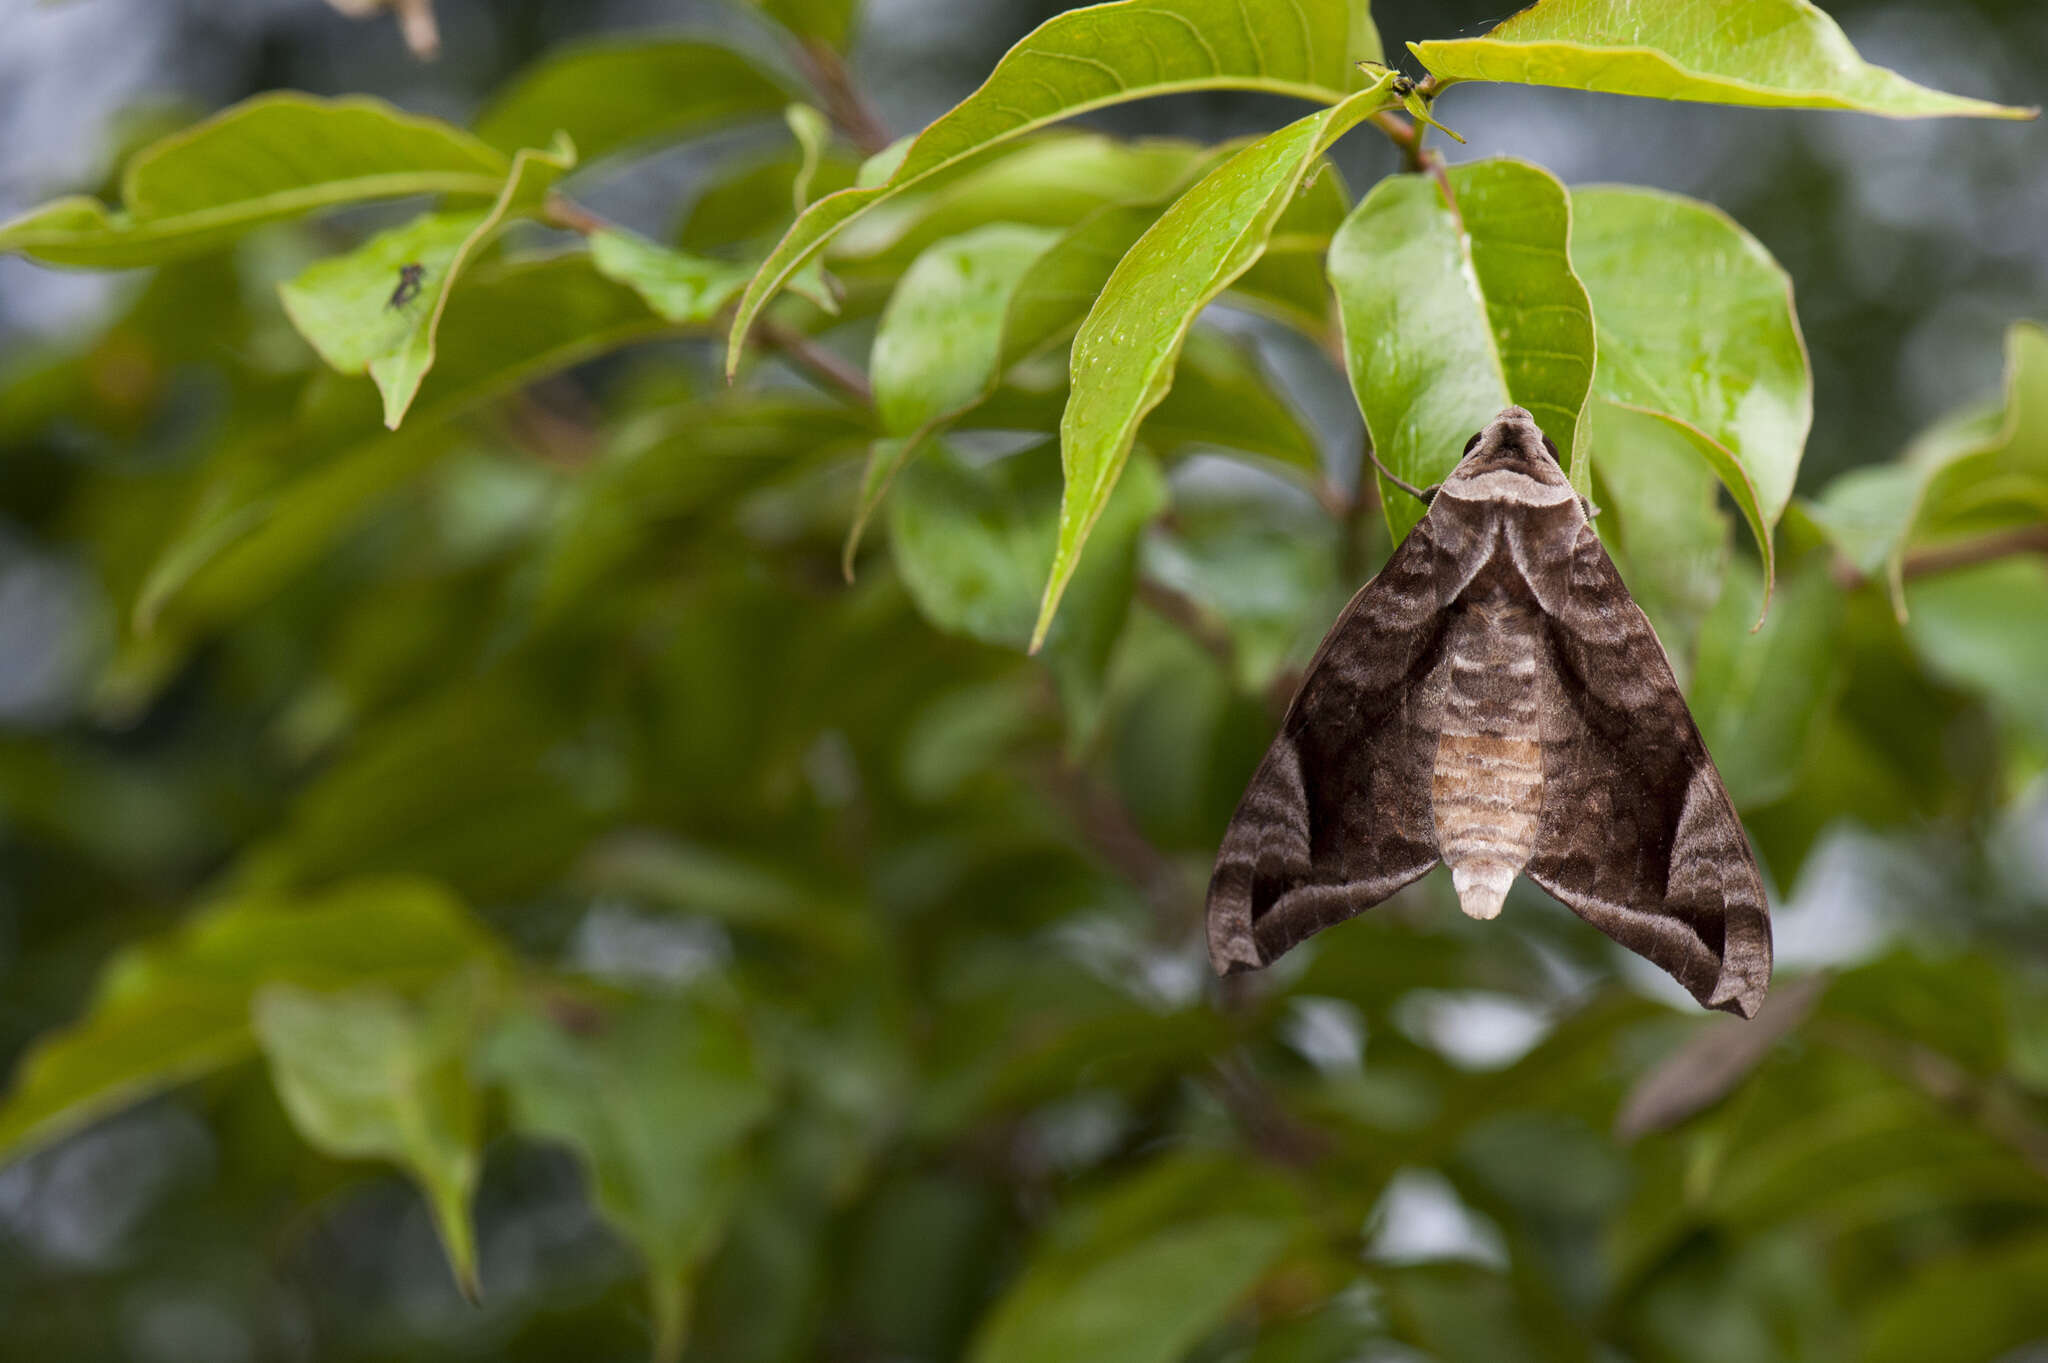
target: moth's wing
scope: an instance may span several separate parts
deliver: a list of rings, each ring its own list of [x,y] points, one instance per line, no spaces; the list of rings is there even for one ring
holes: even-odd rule
[[[1275,741],[1249,784],[1222,841],[1206,904],[1211,961],[1219,974],[1262,967],[1316,931],[1351,917],[1428,871],[1438,859],[1429,793],[1441,710],[1444,618],[1437,601],[1436,545],[1427,518],[1409,534],[1379,574],[1356,594],[1324,640],[1306,673]]]
[[[1653,631],[1589,525],[1573,546],[1568,588],[1545,615],[1549,654],[1542,699],[1543,804],[1528,876],[1615,940],[1665,969],[1704,1005],[1753,1017],[1768,987],[1773,956],[1764,887],[1746,837]]]

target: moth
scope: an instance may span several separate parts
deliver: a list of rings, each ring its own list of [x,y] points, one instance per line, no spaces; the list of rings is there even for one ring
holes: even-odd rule
[[[1704,1006],[1753,1017],[1768,987],[1773,953],[1767,903],[1749,844],[1655,635],[1602,546],[1550,443],[1527,411],[1511,406],[1469,441],[1451,476],[1426,498],[1429,509],[1377,576],[1356,594],[1323,641],[1223,837],[1206,904],[1211,960],[1219,974],[1262,968],[1310,935],[1361,913],[1444,861],[1465,914],[1493,919],[1516,875],[1524,874],[1599,930],[1667,971]]]
[[[418,296],[422,285],[425,267],[420,262],[402,264],[399,268],[399,282],[388,300],[387,308],[401,308]]]

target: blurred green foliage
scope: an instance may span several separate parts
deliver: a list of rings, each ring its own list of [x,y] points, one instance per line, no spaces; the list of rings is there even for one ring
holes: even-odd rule
[[[107,199],[66,198],[0,226],[0,248],[60,267],[152,267],[98,333],[0,365],[0,607],[24,650],[0,738],[0,900],[8,914],[4,1039],[19,1056],[0,1115],[0,1355],[30,1357],[1114,1360],[1995,1359],[2048,1337],[2048,867],[2040,790],[2048,748],[2048,336],[2015,318],[2003,391],[1802,499],[1792,496],[1814,403],[1788,276],[1743,227],[1694,199],[1625,187],[1568,190],[1543,167],[1495,158],[1444,170],[1402,108],[1455,124],[1463,79],[1896,116],[2014,115],[1866,64],[1801,0],[1705,0],[1647,19],[1621,0],[1548,0],[1492,32],[1413,48],[1432,80],[1396,82],[1364,0],[1143,0],[1060,14],[1010,51],[975,96],[891,148],[840,56],[859,16],[844,0],[747,5],[766,46],[663,36],[562,47],[510,82],[467,130],[365,100],[266,94],[134,152]],[[1497,924],[1464,921],[1434,877],[1252,979],[1209,980],[1197,920],[1214,842],[1316,638],[1415,512],[1357,472],[1359,439],[1421,484],[1505,401],[1541,414],[1668,649],[1801,947],[1756,1023],[1705,1017],[1527,885]],[[1123,100],[1220,88],[1285,94],[1321,107],[1240,142],[1116,138],[1061,121]],[[606,222],[583,189],[682,142],[708,148],[666,237]],[[1405,168],[1355,190],[1324,159],[1341,136],[1391,138]],[[1360,419],[1338,438],[1300,410],[1303,373],[1352,383]]]

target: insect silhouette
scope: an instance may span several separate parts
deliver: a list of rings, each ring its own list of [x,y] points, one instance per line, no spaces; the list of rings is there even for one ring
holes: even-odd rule
[[[401,308],[417,297],[421,289],[425,271],[424,265],[416,261],[399,266],[399,282],[388,300],[387,308]]]
[[[1600,543],[1549,442],[1526,410],[1510,406],[1470,441],[1452,475],[1429,495],[1427,513],[1344,610],[1321,645],[1224,835],[1208,894],[1210,958],[1220,974],[1261,968],[1307,937],[1372,907],[1443,860],[1465,913],[1480,920],[1496,917],[1514,877],[1525,874],[1595,927],[1672,974],[1702,1005],[1753,1017],[1770,983],[1772,940],[1762,881],[1743,831],[1656,638]]]

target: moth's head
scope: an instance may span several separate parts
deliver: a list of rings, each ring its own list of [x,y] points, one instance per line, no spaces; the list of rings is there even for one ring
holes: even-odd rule
[[[1575,499],[1555,448],[1526,409],[1510,405],[1467,443],[1461,460],[1441,488],[1441,493],[1466,500],[1503,500],[1533,505],[1547,505]]]

